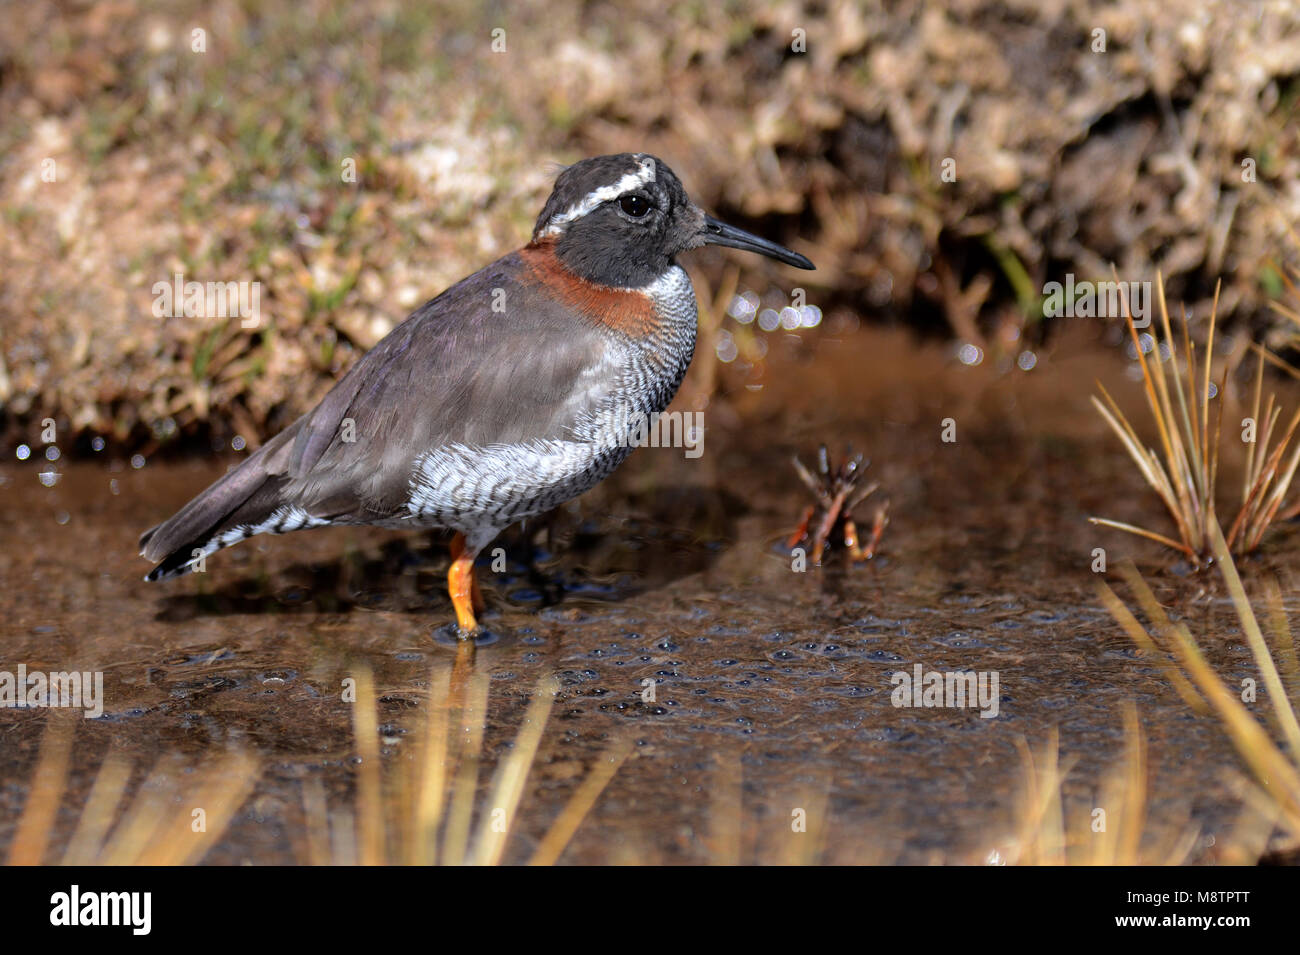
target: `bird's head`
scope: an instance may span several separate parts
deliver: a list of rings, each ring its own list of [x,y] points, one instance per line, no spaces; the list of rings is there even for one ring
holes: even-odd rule
[[[806,257],[707,215],[690,200],[676,174],[660,159],[645,153],[627,153],[586,159],[563,169],[532,233],[534,243],[554,242],[557,257],[565,267],[585,279],[603,285],[625,288],[643,287],[665,274],[679,253],[708,244],[727,246],[755,252],[800,269],[815,268]]]

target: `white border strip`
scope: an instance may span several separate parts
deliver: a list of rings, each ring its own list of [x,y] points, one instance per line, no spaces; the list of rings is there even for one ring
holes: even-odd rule
[[[569,223],[588,214],[602,204],[656,180],[655,159],[640,154],[637,158],[639,167],[638,171],[626,174],[616,183],[596,189],[581,200],[562,212],[552,216],[538,238],[560,234]]]

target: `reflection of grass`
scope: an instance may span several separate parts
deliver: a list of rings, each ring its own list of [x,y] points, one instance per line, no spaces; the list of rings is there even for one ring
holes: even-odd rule
[[[1214,426],[1210,427],[1211,368],[1218,299],[1217,288],[1210,319],[1203,368],[1198,369],[1196,352],[1183,320],[1183,349],[1187,363],[1186,384],[1165,366],[1180,359],[1171,330],[1162,279],[1157,280],[1164,342],[1158,342],[1149,360],[1125,302],[1125,312],[1130,336],[1140,364],[1147,400],[1160,440],[1160,452],[1143,446],[1128,418],[1104,387],[1099,385],[1105,402],[1093,396],[1093,404],[1122,442],[1144,478],[1157,493],[1176,526],[1176,538],[1130,524],[1094,517],[1092,522],[1146,537],[1179,551],[1195,564],[1207,563],[1212,551],[1211,528],[1216,524],[1215,507],[1223,402]],[[1241,503],[1227,536],[1228,550],[1239,555],[1254,551],[1277,514],[1300,461],[1300,445],[1282,462],[1300,421],[1299,410],[1273,445],[1281,411],[1271,393],[1259,418],[1264,359],[1261,351],[1254,398],[1255,441],[1248,443]],[[1159,354],[1162,347],[1170,352],[1167,361]]]
[[[254,758],[241,754],[228,755],[181,783],[183,767],[177,758],[164,757],[126,805],[121,801],[132,771],[129,762],[113,751],[102,762],[74,832],[60,858],[49,850],[59,806],[67,788],[69,764],[77,716],[65,711],[52,711],[26,803],[10,848],[9,865],[35,865],[57,861],[73,865],[182,865],[198,863],[219,838],[251,792],[259,772]],[[195,832],[196,810],[203,810],[202,831]]]
[[[1055,731],[1037,756],[1022,740],[1021,745],[1024,764],[1024,790],[1017,816],[1020,828],[1015,842],[1008,850],[1006,862],[1024,865],[1175,865],[1188,861],[1198,833],[1184,820],[1174,826],[1171,833],[1152,846],[1147,814],[1147,765],[1146,742],[1139,725],[1136,708],[1130,705],[1124,712],[1125,758],[1102,783],[1094,810],[1082,819],[1082,824],[1072,828],[1067,822],[1062,790],[1071,765],[1062,765],[1059,756],[1059,740]],[[1143,848],[1143,836],[1148,836],[1148,845]]]
[[[475,807],[486,726],[489,677],[485,670],[466,667],[462,658],[453,673],[435,673],[426,702],[426,722],[412,741],[413,755],[394,766],[386,782],[381,775],[375,693],[369,673],[359,674],[353,725],[360,759],[355,810],[329,809],[319,780],[311,780],[302,791],[306,818],[306,860],[313,864],[499,864],[517,824],[518,809],[554,698],[554,679],[546,678],[539,683],[509,753],[499,761],[486,797]],[[622,741],[611,746],[585,777],[533,852],[530,864],[556,863],[598,797],[630,752],[630,745]]]
[[[554,698],[554,678],[541,680],[507,755],[499,760],[483,798],[478,798],[486,726],[489,674],[465,665],[463,656],[450,678],[444,670],[431,682],[424,724],[413,736],[411,758],[397,760],[388,775],[382,774],[375,688],[368,672],[359,673],[353,721],[359,759],[355,807],[329,809],[320,779],[312,778],[302,789],[306,823],[302,838],[304,860],[315,864],[499,864],[517,828],[518,812]],[[132,767],[121,755],[111,752],[101,764],[75,830],[61,854],[52,847],[56,821],[67,786],[76,717],[56,710],[48,726],[25,806],[10,847],[8,864],[31,865],[60,860],[65,864],[182,865],[199,863],[228,827],[252,791],[260,771],[253,757],[235,753],[186,778],[180,759],[165,756],[131,799],[123,802]],[[530,865],[555,864],[631,750],[629,742],[614,743],[596,762],[531,853]],[[196,809],[205,811],[205,831],[193,832]]]
[[[1275,818],[1287,833],[1293,846],[1300,843],[1300,727],[1295,708],[1300,699],[1300,673],[1297,669],[1295,649],[1276,584],[1268,589],[1269,621],[1275,647],[1271,650],[1239,577],[1225,539],[1217,523],[1211,523],[1212,553],[1221,571],[1272,708],[1275,728],[1285,742],[1285,748],[1276,744],[1263,719],[1257,718],[1211,667],[1185,624],[1171,620],[1135,568],[1126,564],[1120,570],[1146,618],[1145,626],[1105,583],[1099,585],[1102,602],[1141,650],[1164,662],[1171,684],[1196,711],[1213,714],[1253,775],[1256,787],[1248,792],[1248,801],[1270,819]],[[1290,684],[1290,695],[1284,683],[1283,673]]]

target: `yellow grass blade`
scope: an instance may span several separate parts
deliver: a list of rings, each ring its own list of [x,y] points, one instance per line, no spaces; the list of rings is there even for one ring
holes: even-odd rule
[[[1180,509],[1177,497],[1169,478],[1154,451],[1142,447],[1127,419],[1115,404],[1108,392],[1099,384],[1100,389],[1111,406],[1110,410],[1093,396],[1092,403],[1121,441],[1144,478],[1160,497],[1184,540],[1189,539],[1191,531],[1186,522],[1186,517]]]
[[[1274,639],[1274,654],[1279,666],[1279,671],[1286,683],[1290,684],[1288,692],[1292,695],[1300,695],[1300,663],[1297,658],[1296,649],[1288,620],[1284,610],[1281,590],[1275,578],[1266,578],[1265,583],[1266,597],[1269,609],[1270,626]]]
[[[1122,522],[1102,518],[1090,517],[1089,522],[1095,524],[1109,527],[1147,538],[1184,553],[1192,560],[1196,560],[1198,556],[1185,545],[1168,537],[1146,529]]]
[[[1121,569],[1153,625],[1149,634],[1104,582],[1098,585],[1105,606],[1142,649],[1152,644],[1158,632],[1175,655],[1180,670],[1207,701],[1224,726],[1228,736],[1293,837],[1300,839],[1300,765],[1278,748],[1264,728],[1208,664],[1184,623],[1172,624],[1136,570],[1129,565]],[[1282,691],[1281,682],[1241,584],[1221,530],[1216,523],[1211,526],[1214,552],[1241,622],[1292,753],[1300,736],[1292,706]]]
[[[1157,644],[1127,607],[1106,583],[1098,580],[1097,588],[1103,604],[1142,652],[1146,653],[1161,668],[1175,690],[1194,711],[1203,714],[1211,712],[1209,706],[1183,674],[1169,658],[1169,651]],[[1133,568],[1132,575],[1141,581],[1140,575]],[[1126,580],[1132,582],[1126,573]]]
[[[1264,681],[1278,721],[1293,753],[1300,754],[1300,724],[1291,706],[1269,649],[1265,641],[1217,522],[1211,528],[1214,551],[1221,572],[1229,591],[1248,643]]]
[[[355,679],[355,701],[353,705],[354,736],[360,761],[357,774],[357,825],[359,859],[362,865],[382,865],[385,859],[383,807],[379,750],[379,736],[373,680],[367,667],[359,667]]]
[[[99,856],[106,836],[110,829],[130,777],[130,765],[120,752],[111,751],[100,766],[86,804],[79,819],[77,827],[65,851],[62,865],[90,865]]]
[[[468,675],[465,688],[466,706],[461,710],[458,736],[462,739],[462,745],[457,755],[458,767],[451,805],[444,832],[442,856],[445,864],[457,865],[466,864],[474,800],[477,788],[478,767],[486,725],[489,678],[487,672],[479,668]]]
[[[1216,284],[1206,345],[1204,376],[1202,390],[1202,409],[1201,422],[1202,426],[1201,445],[1204,450],[1209,447],[1208,427],[1211,369],[1213,358],[1214,336],[1217,323],[1217,312],[1221,286],[1221,278]],[[1209,474],[1209,484],[1205,491],[1205,500],[1212,503],[1215,499],[1215,484],[1217,467],[1212,467]],[[1224,401],[1221,396],[1219,406],[1221,416]],[[1217,437],[1219,433],[1216,429],[1216,466],[1217,464]],[[1223,394],[1221,387],[1219,393]]]
[[[432,675],[426,702],[426,719],[415,783],[414,833],[409,846],[410,862],[419,865],[434,865],[437,861],[437,835],[446,801],[448,787],[450,678],[446,671],[441,669]]]
[[[504,851],[506,839],[514,823],[518,805],[558,689],[558,680],[548,675],[540,680],[525,714],[522,728],[510,753],[498,766],[491,795],[481,819],[473,862],[478,865],[498,865]]]
[[[607,785],[617,773],[633,749],[630,740],[624,739],[614,744],[603,754],[570,799],[538,846],[529,862],[530,866],[549,866],[555,864]]]
[[[44,857],[55,818],[65,790],[75,725],[73,715],[68,710],[50,710],[42,741],[36,772],[10,847],[9,865],[40,865]]]

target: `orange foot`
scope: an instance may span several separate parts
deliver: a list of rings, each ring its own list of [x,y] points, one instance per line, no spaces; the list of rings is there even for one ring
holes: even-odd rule
[[[466,553],[464,534],[456,533],[451,543],[452,563],[448,573],[448,587],[462,637],[468,637],[480,628],[474,615],[476,610],[481,612],[485,606],[479,586],[474,574],[474,555]]]

